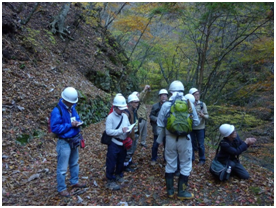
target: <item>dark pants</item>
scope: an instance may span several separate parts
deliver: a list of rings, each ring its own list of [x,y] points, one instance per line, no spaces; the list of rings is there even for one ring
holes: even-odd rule
[[[154,139],[152,149],[152,156],[151,161],[156,161],[157,159],[158,149],[159,145],[156,141],[158,137],[158,135],[154,135]],[[164,136],[163,142],[164,148],[165,146],[166,140]],[[165,161],[165,157],[164,155],[165,155],[163,151],[163,155]]]
[[[247,179],[249,178],[249,174],[245,169],[242,164],[239,163],[239,161],[234,161],[230,160],[228,164],[230,167],[231,165],[232,172],[231,170],[231,175],[232,175],[236,174],[239,178],[243,179]]]
[[[190,133],[192,140],[193,152],[192,157],[192,161],[196,160],[195,159],[194,151],[196,151],[198,150],[199,157],[199,161],[201,161],[205,162],[205,150],[204,143],[205,133],[205,129],[200,129],[202,130],[194,130]]]
[[[106,162],[106,177],[110,180],[115,179],[116,175],[118,175],[123,178],[124,159],[125,161],[126,153],[126,148],[125,150],[124,146],[120,146],[112,142],[111,143],[108,147]],[[114,175],[115,172],[115,177]],[[116,171],[115,169],[116,167]]]

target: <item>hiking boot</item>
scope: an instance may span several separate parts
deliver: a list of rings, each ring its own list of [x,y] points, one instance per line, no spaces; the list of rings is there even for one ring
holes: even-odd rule
[[[133,162],[130,162],[129,165],[129,167],[134,168],[136,168],[138,164]]]
[[[118,175],[116,175],[116,181],[120,183],[123,183],[125,181],[123,177],[121,177]]]
[[[70,197],[70,193],[66,190],[62,190],[64,191],[59,192],[60,195],[64,197]]]
[[[116,182],[112,180],[108,180],[107,185],[106,183],[106,188],[107,188],[111,190],[119,190],[120,188],[121,187],[117,184],[116,183]]]
[[[156,161],[151,161],[151,165],[153,166],[156,165]]]
[[[125,172],[134,172],[135,170],[129,167],[130,166],[125,166],[124,169]]]
[[[78,183],[73,185],[72,184],[72,188],[85,188],[86,186],[86,184],[84,183]]]
[[[205,162],[204,161],[200,161],[199,164],[201,166],[205,165]]]
[[[178,193],[177,197],[179,200],[190,199],[194,198],[194,194],[187,191],[188,185],[188,176],[185,176],[181,174],[180,175],[178,183]]]
[[[171,173],[165,173],[165,178],[166,184],[167,194],[169,198],[173,198],[174,194],[174,188],[173,186],[174,182],[173,175],[175,174]]]

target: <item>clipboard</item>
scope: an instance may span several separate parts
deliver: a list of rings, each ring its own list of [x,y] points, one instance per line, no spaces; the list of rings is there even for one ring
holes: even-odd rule
[[[130,132],[132,130],[136,123],[133,124],[129,126],[128,125],[128,130],[125,132]]]

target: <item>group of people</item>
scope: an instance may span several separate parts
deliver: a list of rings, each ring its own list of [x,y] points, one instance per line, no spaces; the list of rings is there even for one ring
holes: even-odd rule
[[[188,182],[196,152],[198,151],[199,161],[199,165],[205,165],[205,150],[204,146],[205,128],[205,120],[209,118],[205,102],[199,101],[200,93],[196,88],[191,88],[188,94],[184,95],[184,86],[181,81],[176,80],[171,83],[168,91],[162,88],[159,92],[159,101],[153,105],[150,114],[150,120],[154,137],[152,147],[151,165],[156,165],[159,144],[164,144],[165,177],[167,194],[171,199],[174,195],[174,175],[179,170],[178,191],[177,197],[181,200],[194,198],[194,194],[188,191]],[[107,181],[106,188],[113,190],[120,190],[120,184],[124,182],[124,171],[129,172],[134,172],[137,165],[133,160],[133,156],[136,150],[139,137],[141,146],[147,148],[146,142],[147,134],[147,110],[144,101],[145,97],[151,89],[147,84],[142,92],[134,92],[129,95],[127,99],[120,93],[114,97],[112,108],[106,120],[106,134],[112,137],[111,143],[108,145],[106,159],[106,175]],[[70,171],[70,182],[72,187],[83,188],[87,185],[79,182],[78,177],[79,170],[78,159],[78,147],[71,147],[68,141],[80,134],[79,124],[81,120],[76,111],[75,107],[78,100],[78,95],[76,90],[71,87],[67,87],[61,94],[61,98],[58,104],[60,109],[56,106],[51,113],[51,129],[53,133],[57,134],[58,140],[56,150],[58,155],[57,172],[57,190],[61,196],[69,197],[70,195],[66,187],[65,180],[68,164]],[[244,141],[241,140],[235,130],[235,126],[228,124],[224,124],[220,126],[219,130],[223,138],[220,144],[220,150],[217,156],[218,160],[222,163],[230,162],[232,169],[231,174],[235,174],[244,179],[249,178],[249,174],[239,162],[239,155],[255,142],[256,138],[248,138]],[[192,120],[192,131],[188,134],[183,136],[175,135],[166,128],[166,119],[172,105],[172,100],[178,99],[190,103],[190,117]],[[130,148],[125,147],[124,142],[128,138],[132,139],[132,144]],[[135,125],[130,131],[129,127],[132,125]]]

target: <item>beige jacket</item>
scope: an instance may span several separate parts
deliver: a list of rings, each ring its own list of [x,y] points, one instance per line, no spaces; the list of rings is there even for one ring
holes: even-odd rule
[[[198,130],[205,129],[205,120],[210,118],[209,117],[207,110],[207,107],[205,103],[200,101],[199,100],[195,106],[197,112],[201,112],[200,111],[204,114],[205,118],[202,117],[198,115],[199,121],[200,119],[200,124],[197,126],[193,127],[193,130]],[[204,104],[202,105],[202,109],[201,110],[201,105],[200,103]]]
[[[139,97],[140,103],[137,113],[139,118],[141,118],[145,120],[147,120],[147,109],[145,103],[144,105],[144,101],[146,97],[148,91],[141,91],[143,92],[139,93]]]

